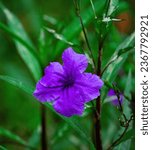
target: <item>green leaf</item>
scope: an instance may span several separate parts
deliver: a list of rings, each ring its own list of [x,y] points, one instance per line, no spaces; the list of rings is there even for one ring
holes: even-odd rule
[[[8,150],[6,148],[0,145],[0,150]]]
[[[131,69],[128,74],[128,75],[125,88],[124,94],[128,96],[130,99],[131,97],[131,92],[133,84],[132,81],[132,76]]]
[[[50,33],[54,35],[55,38],[65,43],[70,46],[72,46],[77,45],[67,40],[63,35],[59,34],[54,30],[47,27],[43,28]]]
[[[58,21],[54,18],[51,16],[44,15],[43,17],[44,21],[46,21],[51,24],[53,25],[57,25]]]
[[[0,79],[5,81],[15,86],[15,87],[19,87],[17,88],[21,89],[27,93],[31,95],[32,95],[33,91],[34,91],[34,87],[27,85],[24,83],[12,77],[8,76],[0,75]]]
[[[17,142],[21,144],[26,145],[26,141],[25,141],[20,137],[17,135],[16,135],[8,130],[1,127],[0,128],[0,135],[8,138]]]
[[[63,139],[66,133],[69,128],[67,127],[69,127],[68,124],[63,124],[62,126],[62,124],[56,129],[56,133],[55,131],[54,135],[51,140],[51,145],[53,145],[57,144],[58,139],[62,138],[63,136]]]
[[[119,0],[108,0],[107,10],[106,15],[107,16],[111,16],[115,11],[118,7]]]
[[[132,81],[131,69],[128,74],[127,81],[126,79],[126,84],[125,88],[124,95],[127,95],[131,100],[131,91],[133,86]],[[130,107],[129,108],[130,102],[127,101],[125,97],[123,105],[124,111],[124,112],[129,119],[130,114],[131,116],[132,111]]]
[[[121,143],[126,141],[130,139],[133,139],[134,137],[135,130],[133,128],[128,131],[127,132],[123,138],[121,139],[117,145],[119,145]]]
[[[113,55],[112,56],[108,62],[106,66],[109,64],[110,64],[106,69],[103,74],[102,77],[102,79],[108,83],[113,83],[113,82],[117,76],[119,72],[127,58],[129,53],[128,48],[129,47],[134,47],[134,33],[133,33],[120,44]],[[102,96],[103,102],[107,94],[108,89],[106,88],[108,87],[103,87],[103,89]],[[119,55],[121,50],[123,50],[123,51],[122,55]],[[124,51],[125,50],[127,51]]]
[[[42,103],[46,106],[53,112],[56,114],[65,121],[76,131],[84,138],[87,139],[85,140],[89,142],[87,143],[89,143],[92,150],[96,150],[95,149],[93,142],[92,144],[91,137],[89,137],[85,131],[76,121],[73,117],[69,118],[67,118],[58,114],[52,107],[50,103]],[[0,74],[0,79],[1,79],[21,89],[29,94],[31,94],[32,96],[33,90],[34,88],[30,86],[25,85],[25,84],[18,80],[8,76],[1,76]]]
[[[34,78],[36,81],[39,80],[42,74],[41,72],[41,68],[39,60],[37,54],[36,56],[35,48],[32,43],[30,39],[28,37],[22,25],[19,20],[18,20],[16,16],[15,16],[7,9],[4,6],[0,5],[5,15],[6,15],[9,27],[9,28],[5,26],[1,23],[0,27],[10,35],[13,36],[15,44],[17,48],[18,52],[19,53],[21,57],[24,61],[31,72],[33,74]],[[17,38],[14,38],[15,37]]]
[[[134,43],[134,33],[133,33],[120,44],[111,58],[107,64],[111,62],[112,62],[106,70],[103,75],[103,79],[107,81],[112,83],[118,74],[119,71],[126,60],[128,56],[128,47],[131,47]],[[126,50],[126,52],[123,52],[123,55],[120,55],[118,58],[118,55],[120,51],[124,50],[125,48]]]
[[[41,129],[39,125],[34,131],[31,137],[29,138],[28,145],[33,146],[31,147],[37,148],[39,143],[40,143],[41,131]],[[29,148],[25,149],[28,150],[32,150]]]
[[[131,139],[128,139],[128,140],[119,144],[118,146],[114,147],[114,149],[112,150],[132,150],[130,149],[131,143]]]

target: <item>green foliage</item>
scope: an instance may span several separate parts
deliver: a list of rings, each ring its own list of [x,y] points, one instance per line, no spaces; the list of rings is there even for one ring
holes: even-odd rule
[[[31,95],[34,89],[34,87],[31,87],[20,81],[14,78],[8,76],[0,75],[0,79],[5,81],[15,86],[16,87],[20,88],[21,89],[27,93]]]
[[[35,22],[34,16],[31,21],[21,16],[23,16],[21,9],[18,10],[21,14],[13,12],[15,11],[8,9],[7,3],[3,2],[7,7],[0,4],[0,9],[3,13],[3,18],[0,22],[0,30],[4,31],[4,35],[9,35],[10,39],[13,40],[13,47],[9,40],[4,40],[0,35],[0,41],[2,38],[2,44],[4,41],[4,51],[0,52],[0,54],[4,55],[7,48],[6,56],[14,56],[16,60],[16,54],[11,51],[15,46],[21,58],[25,64],[18,67],[24,72],[26,66],[32,74],[32,79],[23,74],[17,76],[24,76],[25,80],[18,79],[18,77],[14,75],[20,72],[15,67],[14,62],[11,61],[7,64],[0,63],[0,74],[10,74],[6,71],[9,67],[13,68],[14,77],[11,75],[0,75],[0,80],[5,81],[19,89],[14,99],[12,98],[8,100],[14,100],[14,105],[17,102],[15,98],[21,99],[19,90],[25,91],[24,97],[30,101],[29,106],[24,106],[26,110],[30,110],[25,107],[30,107],[34,109],[35,104],[32,95],[35,87],[31,84],[30,84],[25,81],[32,81],[33,77],[36,83],[41,78],[44,67],[51,61],[60,61],[62,52],[66,47],[71,46],[78,52],[84,53],[88,56],[89,64],[88,71],[92,71],[91,65],[93,65],[92,59],[87,52],[88,49],[79,19],[75,13],[74,6],[66,6],[70,9],[69,13],[57,18],[55,17],[62,14],[57,14],[56,8],[54,11],[54,15],[49,15],[49,11],[44,13],[40,16],[41,24],[37,40],[27,35],[32,35],[33,33],[29,28],[27,21],[31,22]],[[124,95],[125,99],[122,107],[128,119],[133,112],[130,106],[132,102],[132,95],[134,92],[134,78],[133,76],[134,70],[130,68],[130,61],[134,63],[134,58],[129,56],[133,55],[134,45],[134,32],[130,35],[120,33],[114,22],[121,23],[122,19],[116,18],[116,14],[118,14],[129,9],[129,3],[125,1],[115,0],[88,0],[86,1],[81,1],[80,15],[85,28],[95,61],[95,65],[97,65],[98,53],[98,43],[100,38],[106,39],[103,44],[102,69],[102,79],[104,80],[105,84],[101,91],[102,97],[102,115],[101,120],[102,128],[103,146],[105,150],[122,132],[124,128],[120,126],[119,118],[121,114],[117,108],[110,103],[106,101],[108,89],[113,88],[113,83],[116,83],[117,86]],[[56,113],[50,103],[44,103],[47,109],[47,123],[48,145],[55,150],[63,148],[63,150],[68,149],[74,150],[81,149],[88,149],[95,150],[95,147],[92,134],[94,127],[94,121],[92,113],[94,112],[94,102],[86,104],[85,114],[81,117],[75,117],[67,118]],[[18,143],[25,147],[26,150],[33,148],[39,149],[41,142],[41,133],[40,122],[39,120],[34,129],[28,131],[31,133],[25,133],[25,131],[21,131],[17,132],[18,136],[5,128],[0,128],[0,138],[2,136]],[[134,148],[134,134],[133,123],[132,123],[125,135],[118,143],[114,149],[115,150],[129,150]],[[11,89],[8,85],[3,82],[2,81],[0,87],[4,91],[4,95],[8,95]],[[2,91],[2,106],[0,109],[0,115],[5,112],[5,100],[7,100],[7,96],[5,98]],[[58,9],[63,9],[63,12],[66,12],[63,5],[58,5]],[[24,115],[31,115],[31,120],[33,119],[31,112],[24,112]],[[5,145],[1,144],[0,149],[5,150]],[[27,15],[28,10],[25,5],[25,12]],[[56,3],[56,1],[52,2],[48,1],[49,4]],[[6,108],[12,108],[12,103]],[[31,4],[30,0],[25,3]],[[20,64],[17,60],[15,64]],[[25,137],[25,141],[20,137]],[[64,1],[59,0],[61,4]],[[72,4],[70,0],[68,4]],[[41,7],[39,3],[37,7]],[[11,150],[12,147],[7,146]],[[21,116],[22,119],[25,116]],[[6,18],[7,26],[5,20]]]
[[[16,135],[8,130],[4,128],[0,127],[0,134],[1,138],[2,136],[7,138],[12,139],[12,140],[24,145],[26,145],[26,143],[22,138],[17,135]]]
[[[109,66],[107,70],[105,71],[103,75],[103,79],[104,79],[110,82],[113,82],[117,75],[120,69],[127,58],[128,56],[128,46],[129,48],[133,45],[134,41],[134,34],[131,35],[120,44],[111,58],[108,63],[108,65],[111,61],[112,62]],[[121,53],[122,55],[120,56],[120,51],[121,51],[125,51],[123,50],[126,49],[126,51],[122,53],[122,52]]]
[[[0,145],[0,150],[8,150],[6,148]]]
[[[1,4],[1,7],[7,18],[8,23],[9,27],[7,27],[1,23],[0,25],[1,29],[2,29],[13,37],[18,51],[20,55],[32,73],[36,81],[39,80],[42,74],[41,73],[41,67],[39,61],[39,60],[36,53],[35,48],[32,43],[31,41],[24,30],[21,23],[20,22],[10,11],[3,6]]]

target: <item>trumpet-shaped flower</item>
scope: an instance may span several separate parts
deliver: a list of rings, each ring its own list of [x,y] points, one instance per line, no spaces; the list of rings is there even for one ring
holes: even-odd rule
[[[36,86],[36,88],[33,94],[39,101],[44,102],[52,102],[53,106],[53,107],[58,113],[67,117],[69,117],[75,115],[82,115],[82,114],[84,110],[84,104],[96,98],[100,95],[100,89],[103,85],[103,81],[96,75],[95,74],[87,73],[84,72],[86,69],[88,65],[88,61],[85,55],[76,53],[72,48],[69,48],[64,51],[62,55],[63,65],[57,62],[52,62],[45,68],[44,75],[38,82]]]

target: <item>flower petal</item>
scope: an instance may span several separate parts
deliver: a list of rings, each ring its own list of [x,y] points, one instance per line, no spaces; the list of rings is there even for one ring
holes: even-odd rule
[[[108,96],[113,98],[112,99],[111,101],[113,105],[118,106],[119,106],[119,102],[116,94],[114,90],[112,89],[111,88],[108,92]],[[120,97],[120,102],[122,105],[123,101],[123,94],[120,93],[119,95]]]
[[[79,92],[80,91],[78,91],[73,87],[68,87],[70,88],[65,88],[62,92],[62,94],[60,96],[53,104],[54,109],[60,114],[66,116],[66,117],[70,117],[74,115],[82,115],[82,114],[84,110],[84,101]]]
[[[61,64],[57,62],[52,62],[54,63],[50,63],[50,65],[45,68],[45,74],[40,81],[41,84],[46,87],[61,87],[63,84],[64,76],[64,72],[63,68]]]
[[[60,94],[62,89],[58,87],[56,88],[52,88],[43,86],[40,82],[41,81],[39,81],[36,86],[36,89],[33,94],[35,98],[36,97],[39,101],[44,102],[51,102],[58,98]]]
[[[103,82],[97,75],[89,73],[84,73],[80,76],[82,77],[77,78],[76,83],[75,81],[75,85],[79,90],[85,101],[86,102],[88,102],[96,98],[100,95],[100,89],[103,85],[104,84]]]
[[[64,64],[64,66],[71,68],[72,68],[72,66],[77,68],[80,72],[84,72],[86,69],[88,65],[88,61],[86,56],[83,54],[79,54],[75,52],[74,51],[72,48],[69,48],[65,50],[62,55],[62,59]]]
[[[116,95],[115,91],[112,89],[111,88],[108,92],[108,96],[111,96]]]

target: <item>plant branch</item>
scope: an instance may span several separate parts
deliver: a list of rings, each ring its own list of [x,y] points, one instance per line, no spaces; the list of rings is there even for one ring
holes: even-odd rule
[[[80,5],[78,1],[79,0],[73,0],[76,11],[76,13],[80,21],[80,22],[82,29],[85,39],[88,49],[92,59],[93,64],[93,68],[96,73],[96,71],[95,62],[92,51],[91,46],[90,46],[86,31],[84,26],[82,18],[80,14]]]
[[[42,103],[41,106],[41,149],[43,150],[47,150],[48,149],[47,145],[47,141],[46,128],[46,110],[44,105]]]
[[[101,128],[100,120],[101,116],[101,96],[99,96],[96,100],[96,105],[95,120],[95,132],[96,142],[96,146],[97,150],[102,150],[102,143]],[[102,53],[103,41],[101,37],[99,40],[98,56],[97,75],[100,76],[101,76],[101,71],[102,57]]]
[[[101,77],[102,76],[109,66],[114,62],[122,55],[127,52],[128,52],[134,48],[135,47],[127,47],[129,48],[120,49],[115,57],[108,62],[103,69],[101,73]]]
[[[133,120],[133,116],[132,114],[129,120],[127,120],[125,128],[121,135],[117,138],[119,139],[117,139],[106,149],[108,150],[112,150],[114,146],[116,146],[123,137],[127,131],[129,127],[130,122]]]

